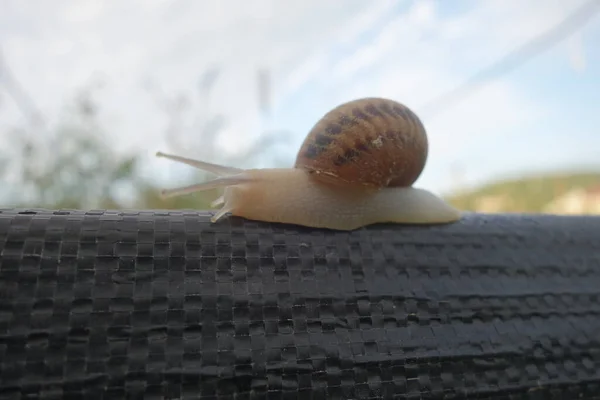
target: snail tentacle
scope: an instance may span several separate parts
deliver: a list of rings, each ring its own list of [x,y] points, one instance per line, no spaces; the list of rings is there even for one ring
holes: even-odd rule
[[[203,191],[225,187],[233,186],[250,182],[251,180],[248,176],[243,173],[235,175],[217,178],[203,183],[170,189],[165,189],[160,192],[163,197],[173,197]]]
[[[214,189],[224,188],[224,193],[211,203],[211,208],[221,207],[211,219],[211,222],[216,222],[225,215],[234,210],[235,197],[228,195],[230,188],[235,187],[252,182],[257,180],[256,176],[252,176],[246,170],[207,162],[204,161],[157,152],[157,156],[183,163],[214,174],[218,175],[219,177],[200,184],[196,184],[170,189],[165,189],[161,191],[161,196],[165,198],[184,195]]]
[[[203,161],[160,152],[156,152],[156,156],[168,159],[182,163],[205,171],[210,172],[219,176],[224,176],[238,174],[243,172],[244,170],[238,168],[220,165]]]

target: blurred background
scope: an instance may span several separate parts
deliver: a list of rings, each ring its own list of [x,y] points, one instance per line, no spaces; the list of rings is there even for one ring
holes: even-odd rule
[[[430,136],[429,162],[416,185],[434,191],[464,210],[491,212],[541,212],[581,214],[600,213],[600,0],[435,0],[331,0],[327,1],[233,0],[212,1],[170,0],[0,0],[0,207],[91,208],[207,208],[217,193],[196,194],[161,200],[159,190],[212,178],[190,167],[155,157],[156,150],[239,167],[290,167],[306,134],[322,115],[342,102],[365,96],[386,96],[410,106],[421,118]]]

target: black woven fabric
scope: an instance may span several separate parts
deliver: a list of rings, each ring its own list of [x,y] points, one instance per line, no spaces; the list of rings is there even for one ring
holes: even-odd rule
[[[470,215],[454,225],[419,227],[380,225],[348,233],[260,223],[230,217],[211,225],[208,214],[193,212],[103,212],[0,210],[0,399],[499,399],[600,399],[600,218],[538,216]]]

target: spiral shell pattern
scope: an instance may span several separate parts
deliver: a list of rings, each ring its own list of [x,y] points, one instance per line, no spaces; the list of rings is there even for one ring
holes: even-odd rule
[[[428,153],[428,142],[424,126],[416,114],[403,104],[385,98],[364,98],[342,104],[324,115],[310,131],[299,150],[295,164],[295,168],[303,168],[316,175],[330,180],[334,179],[342,183],[375,187],[403,187],[410,186],[418,179],[424,168]]]

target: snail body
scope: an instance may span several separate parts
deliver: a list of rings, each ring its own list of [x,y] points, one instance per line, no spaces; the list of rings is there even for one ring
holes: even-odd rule
[[[366,98],[344,103],[325,114],[310,131],[300,148],[293,168],[239,169],[158,152],[157,156],[183,163],[219,175],[216,179],[204,183],[162,191],[163,196],[173,196],[224,187],[223,195],[212,203],[213,207],[222,206],[210,220],[214,223],[228,213],[248,219],[339,230],[352,230],[376,223],[436,224],[454,222],[460,218],[460,212],[431,192],[411,186],[421,174],[427,160],[428,144],[425,130],[419,118],[407,107],[392,100],[377,98]]]

